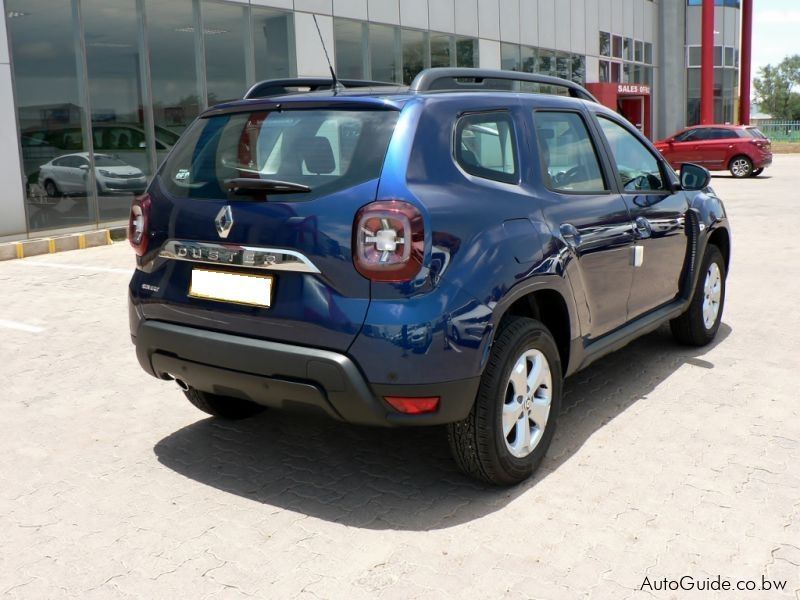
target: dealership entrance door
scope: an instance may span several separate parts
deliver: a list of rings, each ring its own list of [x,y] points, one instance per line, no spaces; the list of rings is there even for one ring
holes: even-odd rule
[[[650,86],[638,84],[596,83],[589,83],[585,87],[595,95],[600,103],[618,112],[634,125],[647,137],[651,138],[651,93]]]

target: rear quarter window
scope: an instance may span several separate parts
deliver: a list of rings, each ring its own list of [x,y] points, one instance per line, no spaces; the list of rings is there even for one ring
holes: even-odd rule
[[[463,115],[457,122],[455,138],[455,156],[458,163],[464,171],[475,176],[507,183],[518,183],[518,161],[513,121],[510,115],[504,111]]]
[[[393,110],[299,110],[255,111],[219,115],[197,120],[181,139],[159,173],[160,181],[173,196],[203,199],[225,198],[228,193],[224,184],[231,179],[256,178],[283,181],[305,185],[311,188],[311,193],[281,195],[281,201],[308,200],[341,190],[378,177],[399,113]]]

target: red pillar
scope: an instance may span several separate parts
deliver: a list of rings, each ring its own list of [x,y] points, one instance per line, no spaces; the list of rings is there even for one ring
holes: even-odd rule
[[[753,14],[753,0],[743,0],[741,17],[742,19],[742,30],[740,64],[740,74],[741,78],[740,89],[739,122],[745,125],[750,124],[751,96],[751,64],[752,42]]]
[[[712,124],[714,120],[714,32],[715,0],[703,0],[702,11],[702,28],[701,49],[702,53],[701,72],[701,124]]]

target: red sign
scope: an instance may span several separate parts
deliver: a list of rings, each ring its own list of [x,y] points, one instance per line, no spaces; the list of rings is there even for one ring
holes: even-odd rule
[[[648,95],[651,93],[650,86],[646,85],[634,84],[619,84],[617,90],[618,94]]]

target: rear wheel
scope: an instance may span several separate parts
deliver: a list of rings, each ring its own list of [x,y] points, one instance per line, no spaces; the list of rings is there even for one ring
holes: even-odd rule
[[[724,259],[719,249],[713,245],[709,245],[706,251],[700,278],[688,309],[685,313],[670,322],[670,328],[675,338],[682,343],[695,346],[702,346],[711,342],[716,335],[720,325],[724,306],[726,286],[726,273]]]
[[[752,177],[756,177],[763,173],[764,169],[763,167],[761,168],[760,168],[753,170],[751,175]]]
[[[184,393],[192,405],[204,412],[216,417],[232,420],[244,419],[261,413],[265,408],[259,405],[249,401],[240,399],[221,396],[197,390],[193,388],[189,388]]]
[[[546,327],[536,320],[518,317],[509,321],[493,344],[490,357],[483,374],[477,397],[470,414],[464,420],[448,425],[448,439],[454,459],[461,471],[470,476],[497,485],[511,485],[525,480],[534,472],[541,462],[552,440],[561,401],[562,387],[561,365],[555,341]]]
[[[731,161],[729,165],[729,169],[734,178],[745,178],[750,176],[753,172],[753,165],[751,160],[745,156],[736,156]]]
[[[52,180],[47,180],[45,183],[45,191],[48,197],[58,197],[60,194],[58,188]]]

